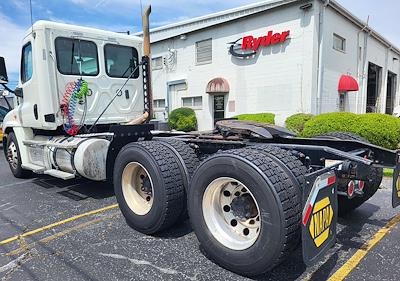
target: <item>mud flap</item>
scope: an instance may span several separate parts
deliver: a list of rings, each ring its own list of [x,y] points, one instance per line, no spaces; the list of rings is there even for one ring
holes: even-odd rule
[[[400,205],[400,181],[399,177],[400,169],[400,152],[398,152],[396,158],[397,156],[396,163],[396,167],[394,171],[393,177],[392,192],[392,205],[394,209]]]
[[[336,239],[337,211],[338,207],[337,198],[337,185],[335,169],[331,168],[315,173],[311,174],[306,177],[306,185],[303,189],[303,198],[304,206],[302,218],[302,243],[303,261],[308,266],[314,264],[322,258],[331,247],[335,245]]]

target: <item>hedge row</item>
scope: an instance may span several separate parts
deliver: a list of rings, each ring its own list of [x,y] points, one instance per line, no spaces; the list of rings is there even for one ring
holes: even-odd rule
[[[234,118],[237,118],[238,120],[247,121],[252,121],[266,123],[271,124],[275,124],[275,114],[269,113],[259,113],[257,114],[245,114],[239,115]]]
[[[170,128],[175,130],[187,132],[197,130],[197,120],[196,115],[193,109],[189,108],[183,108],[178,108],[172,111],[169,116],[168,123]]]
[[[338,112],[334,113],[329,113],[316,116],[305,122],[303,131],[299,133],[301,137],[311,137],[325,134],[325,133],[338,131],[354,133],[363,137],[373,144],[390,149],[397,149],[400,142],[400,120],[397,118],[389,115],[372,113],[359,115],[357,114],[345,112]]]
[[[305,123],[313,118],[314,115],[310,114],[299,113],[291,116],[288,118],[287,118],[285,122],[286,128],[292,131],[297,134],[299,134],[303,131]]]

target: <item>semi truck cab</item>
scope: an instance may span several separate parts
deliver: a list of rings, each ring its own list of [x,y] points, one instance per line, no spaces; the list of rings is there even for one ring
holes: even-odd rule
[[[82,79],[88,83],[89,91],[86,103],[78,102],[73,118],[76,123],[82,122],[86,125],[93,124],[117,91],[125,82],[133,69],[138,66],[142,53],[142,38],[90,28],[46,21],[37,21],[27,32],[22,42],[21,61],[19,84],[15,92],[18,99],[19,105],[4,122],[4,129],[7,130],[9,120],[17,121],[21,127],[44,130],[56,130],[64,124],[65,118],[62,114],[60,107],[69,83]],[[141,69],[137,68],[135,72],[125,86],[123,94],[117,97],[98,122],[98,124],[123,123],[143,115],[143,91],[141,75]]]

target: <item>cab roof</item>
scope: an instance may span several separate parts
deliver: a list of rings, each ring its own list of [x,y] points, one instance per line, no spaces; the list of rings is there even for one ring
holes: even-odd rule
[[[48,29],[61,30],[76,32],[78,37],[80,32],[81,33],[91,34],[101,36],[112,39],[119,39],[132,40],[136,42],[142,42],[143,40],[142,38],[137,36],[120,33],[93,28],[74,25],[43,20],[39,20],[33,24],[33,26],[29,28],[26,32],[25,37],[29,35],[32,31]]]

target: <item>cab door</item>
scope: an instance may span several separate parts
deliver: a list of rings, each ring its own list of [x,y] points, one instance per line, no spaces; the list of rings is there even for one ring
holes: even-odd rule
[[[16,91],[23,94],[19,98],[23,100],[22,104],[19,108],[18,113],[20,121],[24,127],[28,127],[37,128],[41,127],[41,122],[39,112],[40,111],[39,104],[39,100],[37,90],[37,82],[34,76],[36,76],[35,70],[35,57],[34,55],[35,47],[31,40],[28,39],[24,45],[23,45],[21,58],[20,77],[20,81],[19,86]]]

